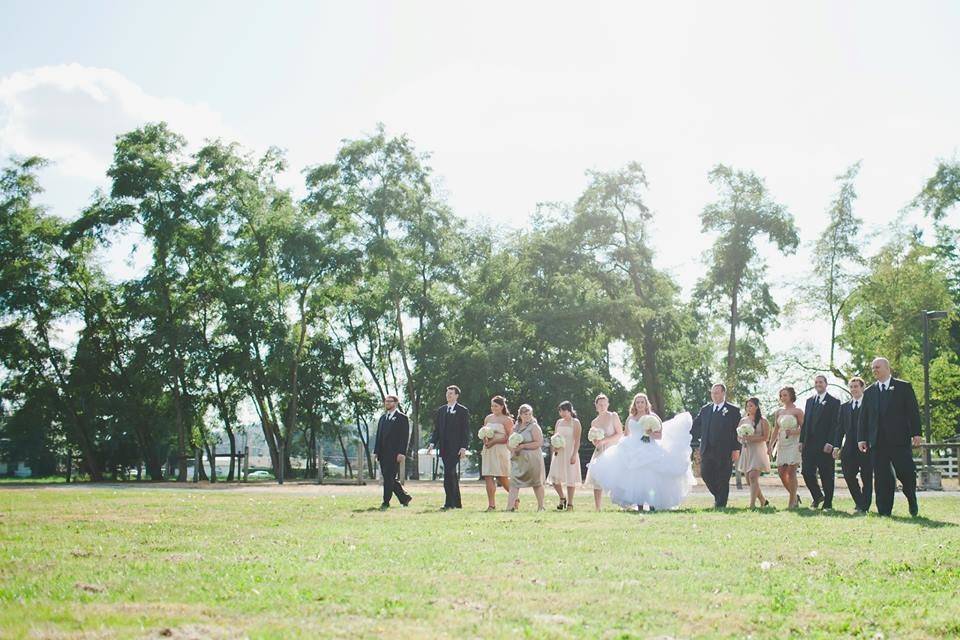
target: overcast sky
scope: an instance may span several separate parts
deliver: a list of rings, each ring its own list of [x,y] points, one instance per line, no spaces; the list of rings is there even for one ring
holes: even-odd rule
[[[257,150],[273,144],[287,149],[292,166],[287,184],[299,189],[302,167],[331,160],[341,140],[365,135],[382,121],[391,133],[406,133],[431,159],[457,213],[469,220],[515,227],[524,225],[539,201],[573,200],[585,186],[585,169],[613,169],[635,159],[648,173],[659,263],[689,288],[697,280],[702,253],[713,239],[700,235],[698,215],[715,194],[705,175],[718,161],[757,172],[795,216],[807,243],[823,228],[836,174],[862,159],[857,210],[871,232],[889,226],[934,170],[937,159],[956,156],[960,145],[960,2],[543,2],[213,2],[63,2],[0,0],[0,154],[41,154],[57,163],[44,173],[45,201],[58,213],[71,218],[104,181],[115,135],[147,121],[164,119],[196,144],[208,137],[228,137]],[[771,261],[781,303],[807,268],[806,250],[786,261],[760,249]],[[777,348],[810,337],[789,323],[773,337]],[[130,270],[120,260],[111,268],[119,277]]]

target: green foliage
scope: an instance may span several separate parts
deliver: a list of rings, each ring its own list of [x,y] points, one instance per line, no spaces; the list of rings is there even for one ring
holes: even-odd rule
[[[762,179],[751,172],[736,170],[721,164],[710,170],[709,179],[719,189],[719,200],[707,205],[701,214],[703,231],[718,235],[707,257],[707,272],[698,284],[696,296],[712,307],[717,318],[729,328],[723,378],[734,396],[742,396],[766,371],[767,349],[764,339],[768,330],[778,325],[779,307],[772,297],[766,278],[766,264],[757,252],[759,241],[764,237],[783,253],[793,253],[799,244],[799,238],[792,216],[785,207],[772,199]]]

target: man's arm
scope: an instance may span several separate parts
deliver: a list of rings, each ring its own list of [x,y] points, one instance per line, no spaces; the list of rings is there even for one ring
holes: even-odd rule
[[[436,449],[439,444],[440,423],[441,423],[440,414],[439,409],[435,414],[434,427],[430,437],[429,444],[430,448]]]
[[[374,452],[374,456],[379,457],[380,453],[381,434],[381,430],[383,422],[382,416],[378,422],[375,438]]]
[[[702,435],[702,423],[703,407],[694,418],[692,424],[691,429],[691,433],[692,441],[700,442]]]
[[[409,418],[406,416],[402,416],[399,441],[400,447],[398,452],[402,455],[406,455],[407,450],[409,443],[409,437],[410,429]]]
[[[834,422],[834,432],[832,442],[835,448],[841,448],[844,437],[845,431],[844,425],[845,415],[853,415],[849,404],[847,405],[848,409],[845,411],[842,404],[836,414],[836,418]]]
[[[460,426],[460,449],[467,449],[469,445],[469,411],[464,407],[463,415]]]
[[[861,401],[861,405],[856,428],[858,447],[860,447],[861,443],[866,443],[868,439],[869,419],[870,409],[872,402],[866,392]]]
[[[918,402],[911,383],[904,383],[907,392],[906,397],[907,407],[907,419],[911,437],[921,437],[921,423]]]
[[[799,438],[799,442],[802,446],[805,440],[805,435],[808,429],[808,426],[812,428],[813,425],[807,420],[805,420],[800,432]],[[811,399],[809,399],[805,402],[804,409],[804,416],[812,416],[811,406]]]
[[[729,431],[729,438],[730,436],[733,451],[741,451],[742,446],[737,436],[736,429],[743,417],[739,408],[734,408],[732,412],[732,418]]]

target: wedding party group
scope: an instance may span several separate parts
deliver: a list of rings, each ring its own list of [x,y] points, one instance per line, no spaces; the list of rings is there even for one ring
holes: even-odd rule
[[[694,415],[685,411],[664,422],[654,411],[646,394],[636,393],[623,421],[604,393],[595,396],[595,415],[585,436],[595,446],[584,477],[581,473],[580,446],[584,428],[572,403],[566,400],[557,406],[558,417],[548,438],[529,404],[521,404],[514,418],[503,395],[494,396],[477,434],[482,444],[480,472],[485,484],[489,511],[495,511],[498,485],[508,491],[507,511],[518,510],[520,488],[531,488],[540,511],[544,510],[546,485],[551,485],[558,497],[557,511],[572,511],[578,487],[593,492],[594,507],[600,511],[604,494],[623,509],[656,511],[678,508],[696,483],[692,461],[699,460],[700,476],[718,508],[726,508],[734,465],[749,483],[751,508],[770,506],[761,488],[760,475],[775,468],[788,495],[788,509],[799,508],[798,470],[810,494],[813,508],[833,509],[836,460],[859,514],[867,513],[874,499],[879,515],[891,515],[898,480],[913,517],[918,515],[916,471],[912,450],[921,444],[919,405],[909,382],[894,378],[888,360],[879,356],[870,364],[874,380],[868,387],[862,377],[852,377],[848,384],[850,399],[844,402],[828,392],[828,379],[821,374],[814,378],[814,394],[799,408],[795,388],[786,385],[779,390],[779,407],[766,419],[758,397],[749,397],[743,409],[727,400],[727,386],[718,382],[711,387],[711,400]],[[436,410],[429,454],[438,453],[443,465],[444,510],[462,508],[458,466],[467,453],[471,431],[470,411],[459,401],[461,389],[454,384],[446,387],[446,402]],[[398,475],[409,443],[409,420],[399,409],[399,398],[390,394],[384,399],[385,413],[379,418],[374,451],[383,479],[383,510],[395,496],[404,507],[412,502]],[[548,450],[549,472],[542,450]]]

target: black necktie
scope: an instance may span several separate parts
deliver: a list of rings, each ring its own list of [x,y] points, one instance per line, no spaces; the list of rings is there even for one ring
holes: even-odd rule
[[[884,383],[881,383],[881,391],[882,393],[886,391],[887,387],[888,386]]]

